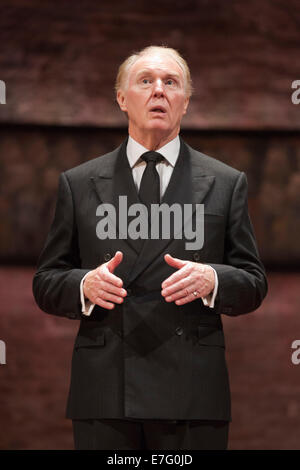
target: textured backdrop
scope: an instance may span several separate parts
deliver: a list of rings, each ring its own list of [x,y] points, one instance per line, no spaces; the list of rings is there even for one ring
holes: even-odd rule
[[[291,82],[300,78],[299,42],[300,9],[298,0],[254,0],[247,2],[240,0],[158,0],[134,2],[130,0],[99,1],[91,0],[80,1],[60,0],[58,5],[51,0],[1,0],[0,25],[0,79],[7,81],[7,104],[0,112],[0,122],[78,125],[119,126],[126,122],[114,101],[113,86],[118,64],[133,51],[151,44],[167,44],[180,50],[190,64],[195,88],[195,95],[183,124],[190,128],[241,128],[246,129],[269,128],[300,129],[300,113],[296,106],[291,105]]]

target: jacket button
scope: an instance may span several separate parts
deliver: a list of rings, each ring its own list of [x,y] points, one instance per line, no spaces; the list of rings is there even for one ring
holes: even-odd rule
[[[128,296],[132,295],[132,289],[128,288],[126,289],[127,293],[127,297]]]
[[[107,262],[111,259],[111,257],[110,253],[106,253],[104,256],[104,261]]]
[[[181,336],[183,334],[183,330],[182,327],[177,327],[175,331],[178,336]]]
[[[196,253],[193,253],[193,258],[195,262],[196,260],[196,262],[200,260],[200,254],[198,252],[194,252]]]

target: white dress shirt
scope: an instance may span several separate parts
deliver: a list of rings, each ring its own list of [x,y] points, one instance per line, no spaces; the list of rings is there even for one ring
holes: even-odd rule
[[[162,198],[170,180],[174,168],[179,155],[180,145],[180,140],[178,134],[173,140],[157,150],[164,158],[164,160],[156,165],[156,168],[160,178],[160,197]],[[139,189],[143,173],[146,167],[146,162],[140,159],[141,155],[150,150],[137,143],[132,137],[129,136],[126,150],[129,163],[132,170],[132,175],[138,192]],[[81,279],[80,289],[80,293],[82,308],[82,313],[86,315],[90,315],[95,305],[88,300],[85,299],[83,292],[83,282],[88,273]],[[202,299],[204,305],[213,309],[218,287],[218,279],[216,271],[214,269],[215,281],[215,285],[213,293]]]

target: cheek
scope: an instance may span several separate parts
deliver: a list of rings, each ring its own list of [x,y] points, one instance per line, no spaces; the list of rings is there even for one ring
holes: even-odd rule
[[[174,108],[173,117],[176,121],[179,120],[180,120],[184,113],[184,109],[182,105],[180,104],[179,104],[175,107]]]
[[[136,100],[133,98],[132,98],[127,101],[127,105],[128,113],[132,115],[134,115],[138,114],[139,109],[139,105],[138,105]]]
[[[184,110],[185,103],[185,99],[183,98],[181,94],[179,95],[177,95],[173,96],[173,105],[174,109],[179,112],[179,111]]]
[[[176,111],[177,109],[177,114],[180,116],[184,115],[186,109],[185,104],[186,103],[182,101],[182,99],[181,99],[179,100],[178,101],[177,106]]]
[[[137,114],[141,114],[144,108],[144,102],[142,98],[139,96],[134,95],[136,94],[132,94],[127,101],[127,107],[132,113]]]

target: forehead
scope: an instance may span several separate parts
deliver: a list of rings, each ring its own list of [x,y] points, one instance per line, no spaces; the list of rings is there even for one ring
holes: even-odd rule
[[[174,74],[179,75],[183,80],[183,72],[181,68],[174,58],[168,54],[158,53],[153,54],[140,57],[132,66],[129,71],[129,80],[134,79],[140,72],[147,71],[155,73]]]

